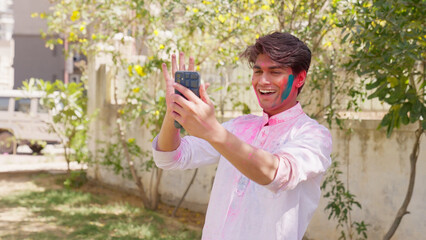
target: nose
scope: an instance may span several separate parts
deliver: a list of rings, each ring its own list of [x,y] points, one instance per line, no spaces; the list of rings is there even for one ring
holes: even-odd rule
[[[268,78],[266,73],[265,72],[259,76],[259,84],[265,85],[270,83],[269,79]]]

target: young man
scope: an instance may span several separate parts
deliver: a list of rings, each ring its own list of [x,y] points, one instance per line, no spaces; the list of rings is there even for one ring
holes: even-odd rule
[[[320,185],[323,174],[330,165],[331,135],[327,129],[310,118],[304,113],[296,98],[304,84],[311,58],[310,50],[305,44],[291,34],[275,32],[257,39],[255,44],[248,47],[242,55],[247,58],[253,70],[252,84],[264,116],[245,115],[219,125],[215,115],[214,107],[207,94],[204,85],[200,86],[200,99],[184,87],[173,82],[168,73],[166,65],[163,63],[163,72],[167,87],[166,93],[167,111],[160,133],[153,142],[154,159],[158,167],[165,169],[183,169],[196,168],[204,165],[218,163],[216,175],[206,216],[202,239],[249,240],[268,240],[273,239],[298,240],[302,238],[320,198]],[[180,138],[179,132],[173,125],[174,120],[178,121],[191,136]],[[176,56],[172,56],[172,73],[177,70]],[[179,69],[185,69],[183,62],[184,57],[181,52]],[[187,99],[173,93],[175,88],[185,95]],[[194,60],[190,57],[189,70],[194,70]]]

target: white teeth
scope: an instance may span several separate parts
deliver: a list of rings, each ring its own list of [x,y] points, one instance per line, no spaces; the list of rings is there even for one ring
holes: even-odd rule
[[[263,94],[273,93],[276,91],[270,90],[259,90],[259,92]]]

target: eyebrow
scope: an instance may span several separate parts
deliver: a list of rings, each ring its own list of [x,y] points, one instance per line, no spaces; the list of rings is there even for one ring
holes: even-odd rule
[[[284,67],[280,66],[272,66],[270,67],[267,68],[271,70],[276,69],[284,69]],[[262,68],[258,65],[254,65],[253,68],[254,69],[260,69]]]

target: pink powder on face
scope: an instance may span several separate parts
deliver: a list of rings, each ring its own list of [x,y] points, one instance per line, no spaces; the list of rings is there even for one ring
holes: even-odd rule
[[[287,82],[285,77],[283,77],[280,81],[279,86],[280,84],[280,95],[279,93],[280,97],[284,92],[287,86]],[[273,107],[277,107],[275,106],[282,104],[280,103],[284,102],[285,99],[284,99],[279,102],[274,102],[272,106]],[[287,79],[288,81],[288,78]]]
[[[290,94],[292,90],[294,77],[292,73],[291,69],[287,69],[289,76],[283,76],[282,79],[278,80],[273,77],[272,77],[268,80],[271,84],[280,86],[279,87],[279,97],[278,97],[272,101],[270,106],[267,108],[272,108],[272,109],[281,107]],[[256,89],[253,79],[254,75],[252,77],[252,85],[256,95],[258,102],[259,106],[263,108],[261,104],[261,97],[257,90]],[[269,67],[269,64],[268,64],[261,61],[256,64],[260,67],[263,68]],[[258,84],[260,83],[255,83]]]
[[[252,82],[253,89],[255,92],[258,102],[259,106],[260,106],[260,100],[258,94],[258,92],[257,92],[253,83],[253,79]]]
[[[280,94],[278,95],[282,96],[281,95],[285,90],[285,84],[286,86],[285,82],[285,78],[283,78],[282,80],[281,78],[280,85]]]

